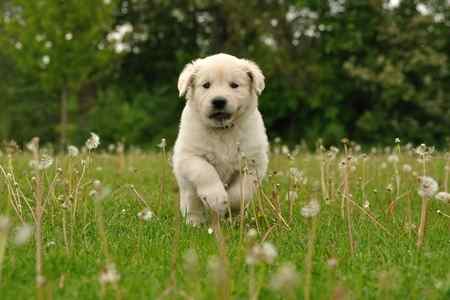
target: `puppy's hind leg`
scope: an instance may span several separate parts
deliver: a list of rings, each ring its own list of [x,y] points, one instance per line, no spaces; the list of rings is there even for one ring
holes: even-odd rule
[[[206,222],[206,219],[204,213],[205,210],[203,205],[193,188],[188,188],[184,187],[184,188],[180,190],[180,209],[182,214],[186,221],[186,223],[194,226],[198,226]]]

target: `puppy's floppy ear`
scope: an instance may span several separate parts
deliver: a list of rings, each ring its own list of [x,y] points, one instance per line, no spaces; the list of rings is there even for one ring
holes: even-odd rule
[[[257,94],[260,95],[264,89],[265,87],[265,78],[261,70],[257,64],[249,60],[242,59],[244,66],[249,77],[253,88],[254,88]]]
[[[183,70],[179,76],[178,80],[178,84],[177,84],[179,92],[179,97],[183,97],[185,95],[192,84],[199,60],[200,59],[197,59],[186,65]]]

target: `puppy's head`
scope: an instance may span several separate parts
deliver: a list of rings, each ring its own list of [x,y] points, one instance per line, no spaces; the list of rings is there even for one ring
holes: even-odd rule
[[[264,77],[259,67],[254,63],[250,61],[225,54],[219,54],[200,59],[198,59],[187,65],[179,76],[178,87],[180,97],[185,96],[190,103],[199,114],[201,119],[207,126],[220,128],[229,126],[247,112],[256,109],[258,95],[264,90]]]

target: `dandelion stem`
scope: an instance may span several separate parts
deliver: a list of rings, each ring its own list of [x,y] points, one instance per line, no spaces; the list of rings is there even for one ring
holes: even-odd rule
[[[305,276],[304,299],[307,300],[311,300],[311,281],[313,264],[313,260],[315,244],[316,239],[317,221],[317,216],[311,217],[311,223],[308,236],[307,252],[305,258]]]

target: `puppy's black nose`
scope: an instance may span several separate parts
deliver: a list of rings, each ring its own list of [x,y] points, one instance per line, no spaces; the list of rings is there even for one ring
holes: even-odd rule
[[[212,100],[212,104],[214,108],[215,109],[222,109],[226,106],[227,100],[223,97],[216,97]]]

